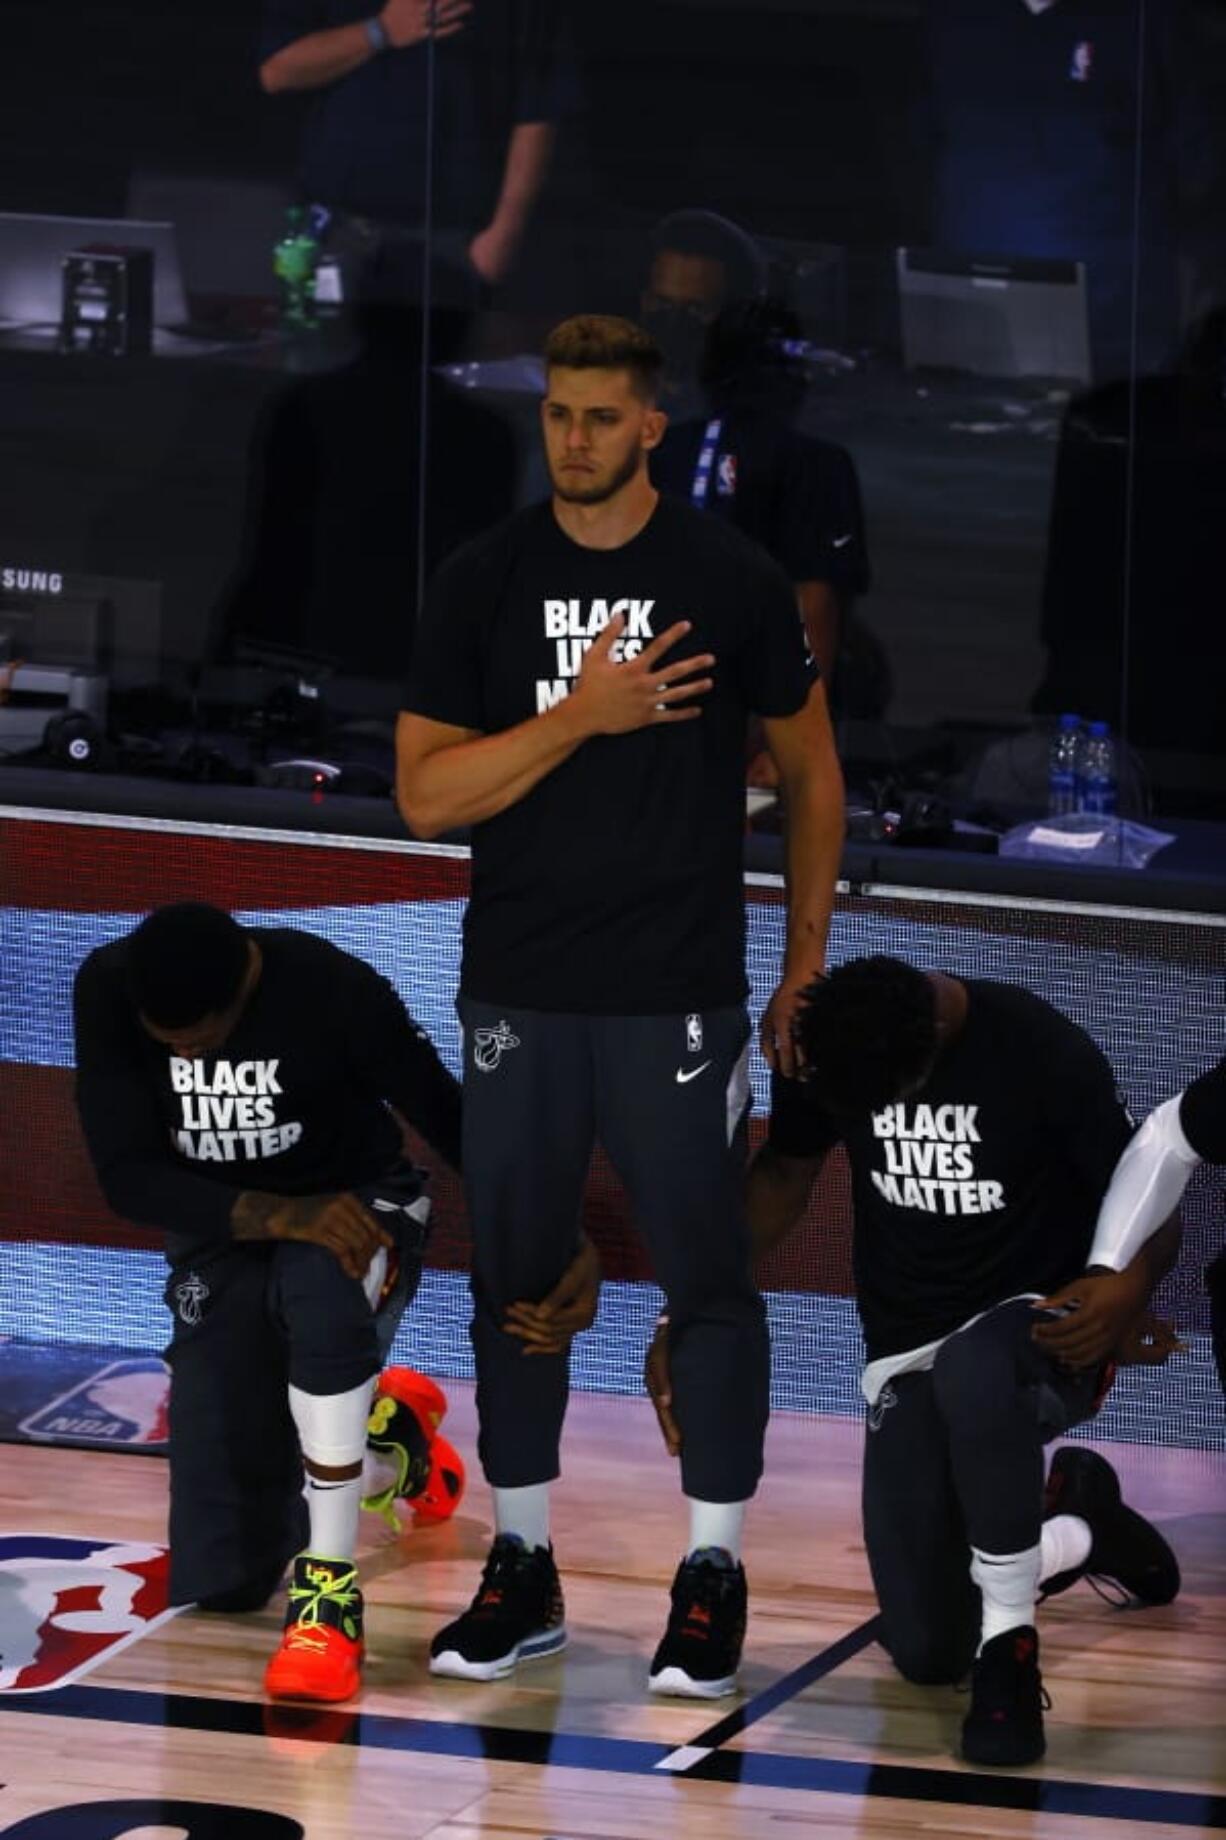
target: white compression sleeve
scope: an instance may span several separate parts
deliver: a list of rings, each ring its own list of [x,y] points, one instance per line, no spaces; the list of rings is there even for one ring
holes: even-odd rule
[[[1188,1143],[1179,1120],[1180,1094],[1156,1107],[1135,1135],[1120,1158],[1100,1210],[1095,1234],[1087,1264],[1119,1271],[1125,1268],[1176,1208],[1191,1174],[1200,1159]]]

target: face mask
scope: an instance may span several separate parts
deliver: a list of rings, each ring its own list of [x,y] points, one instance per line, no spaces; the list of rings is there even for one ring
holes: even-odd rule
[[[670,305],[657,307],[642,316],[642,324],[659,346],[664,356],[666,374],[670,380],[695,380],[699,374],[707,340],[708,330],[707,322],[690,309],[682,306]]]

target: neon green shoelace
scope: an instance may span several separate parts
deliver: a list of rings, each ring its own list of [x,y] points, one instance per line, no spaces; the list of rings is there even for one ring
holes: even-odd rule
[[[288,1602],[293,1614],[294,1629],[308,1631],[316,1629],[321,1621],[321,1611],[325,1603],[335,1606],[341,1631],[351,1639],[356,1639],[356,1611],[360,1603],[356,1567],[338,1576],[324,1567],[314,1568],[307,1566],[306,1573],[309,1582],[305,1585],[291,1584],[288,1595]]]

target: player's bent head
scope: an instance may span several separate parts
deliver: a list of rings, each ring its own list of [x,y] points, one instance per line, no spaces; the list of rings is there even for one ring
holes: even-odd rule
[[[155,909],[130,934],[127,943],[128,988],[146,1030],[174,1047],[196,1046],[200,1051],[220,1044],[247,994],[251,969],[251,941],[242,927],[226,911],[205,903],[179,903]]]
[[[940,1045],[935,984],[924,972],[896,958],[878,955],[848,961],[810,987],[798,1021],[798,1035],[808,1082],[819,1105],[836,1115],[856,1115],[881,1109],[922,1086],[932,1070]]]
[[[548,336],[544,354],[547,371],[601,371],[625,373],[634,394],[645,404],[653,407],[659,396],[664,356],[650,335],[630,319],[605,315],[578,315],[561,322]]]

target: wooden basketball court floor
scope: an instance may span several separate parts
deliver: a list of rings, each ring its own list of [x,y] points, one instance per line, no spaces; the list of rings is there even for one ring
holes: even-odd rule
[[[1179,1601],[1159,1611],[1118,1611],[1081,1584],[1041,1613],[1049,1750],[1042,1765],[1012,1774],[977,1772],[955,1760],[962,1696],[903,1684],[872,1639],[873,1601],[858,1528],[859,1424],[778,1413],[771,1427],[767,1478],[746,1541],[752,1613],[740,1699],[709,1705],[651,1699],[644,1683],[684,1525],[675,1471],[660,1448],[649,1407],[639,1400],[576,1395],[568,1422],[565,1481],[556,1488],[555,1545],[566,1583],[571,1644],[565,1655],[524,1667],[512,1682],[484,1686],[430,1680],[425,1659],[429,1635],[471,1595],[490,1532],[488,1495],[476,1480],[452,1523],[395,1538],[364,1519],[369,1660],[364,1691],[354,1710],[274,1710],[261,1704],[260,1680],[281,1610],[222,1620],[185,1612],[114,1656],[80,1684],[0,1702],[0,1834],[41,1812],[94,1801],[159,1797],[281,1812],[313,1840],[656,1840],[792,1840],[792,1836],[1031,1836],[1052,1840],[1171,1840],[1226,1830],[1226,1456],[1104,1444],[1135,1504],[1161,1523],[1182,1558],[1185,1584]],[[0,1529],[161,1540],[167,1471],[157,1458],[7,1446],[0,1457]],[[452,1384],[448,1432],[468,1458],[475,1447],[471,1389]],[[141,1840],[171,1840],[186,1828],[170,1823],[139,1828]]]

